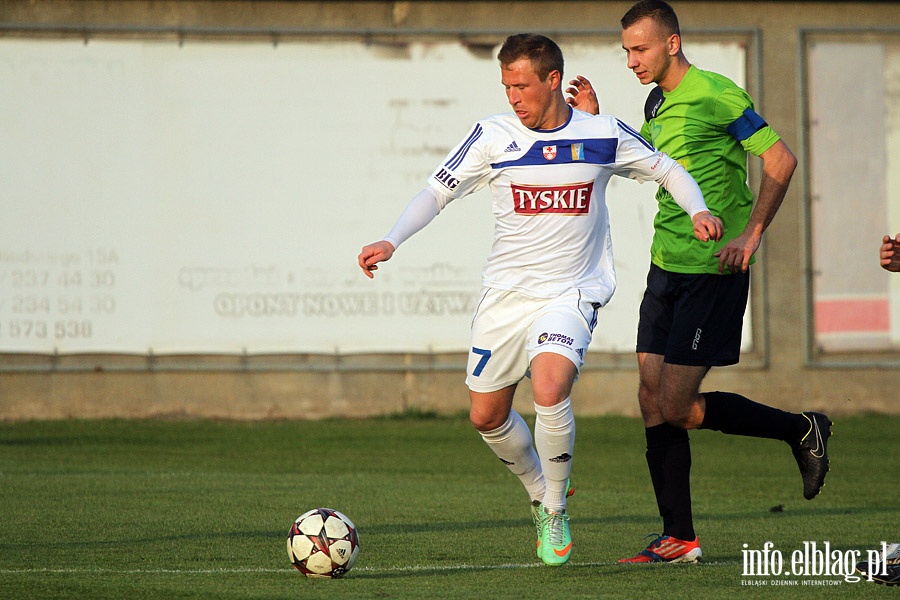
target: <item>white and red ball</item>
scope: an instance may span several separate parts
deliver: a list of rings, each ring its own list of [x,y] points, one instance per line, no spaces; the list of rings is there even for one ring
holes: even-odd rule
[[[338,511],[327,508],[318,508],[309,511],[297,518],[290,529],[287,541],[287,551],[293,565],[307,577],[338,578],[346,574],[356,562],[359,550],[359,541],[356,527],[350,519]]]

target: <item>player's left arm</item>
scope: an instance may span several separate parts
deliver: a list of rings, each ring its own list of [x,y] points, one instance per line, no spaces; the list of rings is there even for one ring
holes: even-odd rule
[[[715,254],[719,261],[720,274],[727,267],[733,272],[746,272],[749,268],[750,260],[759,247],[764,233],[774,218],[784,199],[798,161],[787,145],[780,139],[760,155],[763,162],[762,174],[758,196],[746,226],[740,235],[730,241]]]
[[[683,209],[692,220],[694,236],[703,242],[720,240],[724,232],[722,220],[710,213],[700,188],[696,181],[684,167],[665,153],[657,150],[636,131],[621,120],[617,120],[619,128],[619,146],[616,153],[621,161],[622,173],[639,181],[654,180],[669,192],[677,205]]]
[[[797,163],[796,157],[778,135],[754,109],[752,100],[743,89],[734,88],[724,90],[716,97],[714,108],[715,119],[725,128],[725,132],[743,147],[746,152],[759,156],[764,161],[759,191],[748,222],[740,234],[713,255],[718,258],[719,273],[724,273],[726,267],[732,272],[747,272],[751,259],[759,247],[764,233],[774,218],[784,198]]]
[[[675,201],[691,218],[695,237],[703,242],[720,240],[724,232],[724,228],[721,219],[711,214],[707,207],[700,189],[693,177],[678,163],[663,153],[660,153],[660,162],[671,161],[671,165],[665,170],[665,174],[658,181],[672,196]]]

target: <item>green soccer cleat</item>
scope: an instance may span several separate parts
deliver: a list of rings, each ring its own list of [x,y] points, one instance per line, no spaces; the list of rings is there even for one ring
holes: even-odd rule
[[[531,514],[536,531],[536,550],[537,558],[542,558],[541,549],[542,514],[543,516],[542,503],[538,500],[533,500],[530,506],[531,510]],[[573,496],[575,492],[570,479],[567,480],[566,495],[567,498]]]
[[[565,511],[555,512],[542,507],[541,536],[539,549],[542,561],[546,564],[552,566],[559,566],[565,564],[569,559],[572,549],[572,541],[568,522],[569,518]]]

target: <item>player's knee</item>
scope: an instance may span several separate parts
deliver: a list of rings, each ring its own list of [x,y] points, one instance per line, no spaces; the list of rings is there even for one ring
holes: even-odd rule
[[[663,419],[669,424],[684,429],[689,429],[689,420],[687,416],[681,413],[663,411]]]
[[[657,392],[644,384],[640,384],[638,392],[638,396],[639,404],[642,410],[642,411],[656,408],[659,403],[659,396]]]
[[[646,385],[642,382],[639,387],[638,394],[638,400],[642,418],[644,419],[645,425],[650,426],[665,420],[660,407],[661,399],[658,388]]]
[[[557,382],[550,379],[544,379],[537,381],[532,381],[533,394],[535,403],[542,406],[553,406],[565,400],[569,395],[572,386],[567,382]]]
[[[500,428],[506,421],[509,415],[504,415],[493,412],[486,412],[482,410],[478,410],[471,408],[469,415],[470,421],[476,430],[483,432],[491,431]]]
[[[698,427],[694,420],[694,416],[695,412],[694,403],[688,402],[684,403],[678,402],[665,402],[660,408],[660,412],[663,419],[667,423],[674,426],[685,429],[692,429]]]

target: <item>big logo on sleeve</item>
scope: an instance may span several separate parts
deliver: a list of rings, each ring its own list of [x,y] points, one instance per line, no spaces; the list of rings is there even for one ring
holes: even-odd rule
[[[510,187],[513,199],[515,212],[524,215],[552,214],[580,215],[589,213],[592,192],[594,181],[587,182],[552,186],[527,185],[512,183]]]
[[[450,172],[446,168],[441,168],[438,172],[434,174],[434,178],[439,182],[450,190],[455,190],[459,184],[459,180]]]

